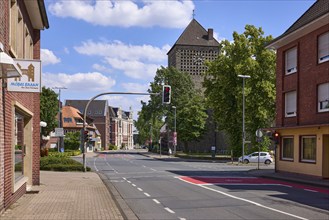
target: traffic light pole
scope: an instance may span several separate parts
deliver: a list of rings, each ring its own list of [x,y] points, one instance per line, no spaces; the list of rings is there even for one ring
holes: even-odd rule
[[[162,93],[138,93],[120,92],[105,92],[107,93],[102,93],[95,96],[90,99],[87,104],[84,110],[83,125],[83,131],[84,133],[87,129],[86,128],[86,119],[87,111],[91,102],[95,99],[101,96],[106,95],[111,95],[115,94],[116,95],[120,94],[127,95],[159,95]],[[83,148],[84,146],[83,153],[83,162],[84,172],[86,172],[86,143],[84,139],[84,138],[82,139],[83,143]]]

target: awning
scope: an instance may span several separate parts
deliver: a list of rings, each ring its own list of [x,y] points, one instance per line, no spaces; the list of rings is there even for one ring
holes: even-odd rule
[[[0,48],[0,78],[4,78],[21,77],[22,75],[22,73],[20,69],[15,62],[9,55],[2,51],[2,48]]]

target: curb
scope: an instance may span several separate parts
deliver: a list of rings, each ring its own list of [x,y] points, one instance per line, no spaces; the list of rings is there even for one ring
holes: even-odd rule
[[[123,217],[123,219],[136,220],[138,220],[138,218],[134,213],[123,199],[120,194],[115,187],[111,182],[104,174],[97,172],[96,172],[99,176],[110,193],[113,198],[114,201]]]

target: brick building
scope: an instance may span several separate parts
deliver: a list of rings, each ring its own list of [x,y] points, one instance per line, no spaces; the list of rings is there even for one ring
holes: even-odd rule
[[[318,0],[290,27],[280,36],[275,39],[267,45],[267,48],[272,48],[277,51],[276,86],[277,91],[276,104],[276,125],[275,130],[280,133],[280,143],[277,147],[276,152],[276,170],[312,175],[325,178],[329,178],[329,5],[327,0]]]
[[[0,63],[0,212],[7,208],[19,198],[33,185],[38,185],[40,181],[39,169],[40,147],[40,84],[35,77],[41,75],[40,61],[35,61],[40,59],[40,46],[41,30],[49,27],[46,11],[43,0],[29,1],[7,0],[2,0],[0,3],[0,44],[3,48],[0,49],[1,56]],[[6,72],[8,65],[5,58],[13,59],[19,69],[20,74],[16,75],[15,81],[20,81],[26,78],[34,83],[37,87],[35,91],[16,91],[10,87],[9,80],[14,80],[12,73],[17,72],[17,68]],[[31,64],[28,66],[23,66],[23,62]]]
[[[213,29],[210,28],[207,30],[200,25],[200,23],[193,19],[186,28],[172,47],[167,54],[168,56],[168,67],[174,67],[180,71],[184,72],[190,75],[195,85],[196,89],[204,90],[202,85],[203,79],[202,73],[206,71],[208,67],[203,63],[206,61],[213,61],[218,57],[219,49],[219,42],[213,37]],[[188,142],[189,150],[194,151],[210,151],[211,146],[216,146],[217,150],[222,150],[227,148],[226,145],[225,137],[222,132],[217,132],[215,128],[216,126],[212,118],[212,110],[207,110],[208,117],[209,116],[206,123],[207,131],[199,141]],[[178,147],[182,145],[179,141],[179,133],[178,135]],[[179,106],[177,106],[177,111],[179,111]]]
[[[93,122],[96,126],[101,136],[101,147],[106,150],[108,150],[108,148],[110,141],[110,115],[108,107],[108,101],[106,100],[93,100],[90,104],[87,112],[87,116],[93,119]],[[66,100],[65,102],[65,106],[71,106],[77,109],[82,113],[84,113],[85,108],[89,100]]]
[[[134,144],[133,139],[133,112],[131,111],[125,111],[120,108],[113,107],[109,106],[109,109],[111,121],[110,136],[111,136],[110,141],[110,143],[119,147],[124,147],[124,149],[133,149]]]

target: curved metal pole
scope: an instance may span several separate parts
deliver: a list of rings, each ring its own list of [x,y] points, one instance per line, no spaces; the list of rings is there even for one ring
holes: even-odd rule
[[[107,93],[102,93],[95,96],[90,99],[87,104],[84,110],[83,125],[83,131],[86,131],[86,117],[88,108],[91,102],[95,99],[101,96],[105,95],[118,94],[135,95],[160,95],[160,93],[138,93],[120,92],[105,92]],[[86,155],[85,157],[86,151],[86,141],[85,143],[83,138],[82,138],[84,150],[83,148],[83,160],[84,172],[86,172]]]

